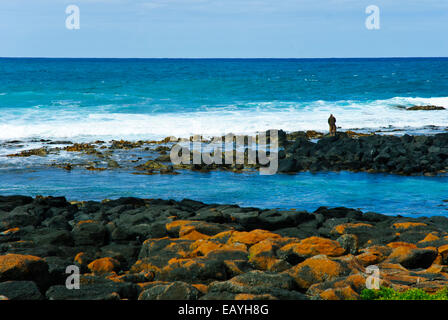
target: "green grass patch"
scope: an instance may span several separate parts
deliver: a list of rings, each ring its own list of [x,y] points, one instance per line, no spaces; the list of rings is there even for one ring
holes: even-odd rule
[[[448,300],[448,288],[442,289],[432,294],[428,293],[421,289],[411,289],[401,292],[395,290],[390,288],[382,287],[378,290],[370,289],[365,289],[361,292],[361,296],[360,296],[362,300]]]

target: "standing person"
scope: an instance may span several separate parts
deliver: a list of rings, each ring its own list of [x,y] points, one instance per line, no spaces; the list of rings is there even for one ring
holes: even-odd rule
[[[328,120],[329,128],[330,132],[330,136],[335,136],[336,134],[336,118],[331,114]]]

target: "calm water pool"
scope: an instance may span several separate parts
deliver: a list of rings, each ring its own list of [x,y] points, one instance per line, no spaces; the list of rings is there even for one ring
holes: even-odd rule
[[[194,172],[184,172],[178,175],[134,175],[126,171],[108,171],[91,173],[80,169],[69,172],[54,168],[39,170],[3,170],[0,174],[0,195],[15,194],[65,196],[70,200],[98,200],[128,196],[182,200],[184,197],[209,203],[235,203],[242,206],[251,206],[263,208],[292,208],[314,210],[321,206],[343,206],[393,215],[448,215],[448,202],[442,201],[448,199],[448,177],[407,177],[378,174],[340,172],[319,173],[315,174],[307,173],[288,175],[261,176],[256,173],[239,174],[226,172],[198,173]]]

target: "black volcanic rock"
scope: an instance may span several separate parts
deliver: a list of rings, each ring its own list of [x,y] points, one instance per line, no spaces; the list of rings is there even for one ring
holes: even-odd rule
[[[303,171],[320,171],[325,170],[338,171],[342,170],[376,172],[381,172],[406,175],[417,174],[427,174],[432,175],[444,173],[448,170],[448,133],[442,133],[431,136],[413,136],[405,135],[401,137],[386,135],[351,136],[342,132],[332,137],[323,137],[316,143],[309,141],[306,137],[300,136],[291,144],[285,148],[285,158],[279,160],[279,172],[289,173]]]
[[[448,218],[442,216],[415,218],[385,215],[342,207],[322,207],[311,213],[307,211],[248,208],[231,205],[206,204],[187,199],[179,202],[171,200],[125,198],[100,202],[80,202],[75,205],[69,204],[62,198],[50,198],[2,197],[2,204],[7,211],[1,211],[0,250],[0,294],[11,299],[99,299],[104,300],[139,299],[358,299],[365,279],[364,268],[370,265],[378,265],[389,285],[404,288],[420,287],[432,290],[448,286]],[[81,282],[81,290],[70,290],[65,287],[67,266],[79,266]],[[416,139],[421,147],[439,139]]]

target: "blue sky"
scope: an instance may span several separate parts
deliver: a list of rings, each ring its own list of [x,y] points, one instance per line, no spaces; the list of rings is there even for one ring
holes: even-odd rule
[[[415,56],[448,56],[448,0],[230,0],[11,0],[0,0],[0,56],[55,57],[161,57],[165,58],[182,57],[280,57],[382,57]],[[81,27],[78,31],[65,29],[66,7],[71,4],[77,5],[81,12]],[[379,6],[381,22],[380,30],[367,30],[365,26],[367,5]]]

